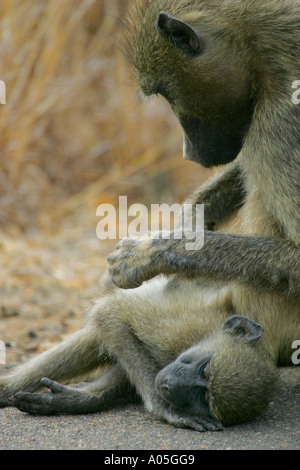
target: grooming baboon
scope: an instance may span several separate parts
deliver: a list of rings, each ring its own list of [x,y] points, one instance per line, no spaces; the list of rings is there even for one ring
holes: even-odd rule
[[[119,399],[131,401],[141,396],[149,411],[170,423],[199,430],[213,430],[251,419],[264,408],[276,390],[277,379],[276,364],[290,364],[293,341],[300,338],[300,225],[299,208],[300,198],[299,133],[300,109],[291,102],[291,85],[300,75],[300,2],[287,0],[186,0],[145,0],[132,20],[129,32],[130,57],[136,69],[138,83],[144,95],[159,93],[168,100],[183,128],[185,158],[197,161],[208,167],[227,163],[223,172],[189,198],[188,202],[205,204],[205,242],[202,250],[185,250],[185,238],[177,239],[171,232],[170,239],[123,239],[109,258],[111,277],[116,286],[96,302],[89,315],[86,328],[58,346],[18,368],[0,381],[0,401],[4,407],[12,396],[12,403],[20,409],[35,414],[94,412],[111,406]],[[52,380],[65,381],[107,364],[98,381],[77,389],[58,384]],[[221,223],[238,209],[242,224],[239,233],[222,233]],[[42,382],[52,393],[34,394],[46,375]]]

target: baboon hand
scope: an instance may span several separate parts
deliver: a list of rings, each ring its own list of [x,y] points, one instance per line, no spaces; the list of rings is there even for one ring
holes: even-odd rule
[[[142,283],[160,274],[170,275],[178,270],[178,263],[175,259],[180,259],[185,250],[187,240],[182,235],[182,229],[176,229],[169,232],[162,231],[152,232],[140,238],[134,237],[128,237],[123,239],[116,245],[116,249],[108,258],[109,268],[108,270],[114,283],[121,288],[127,289],[139,287]]]
[[[171,419],[169,421],[171,425],[172,423],[175,427],[192,429],[199,432],[211,431],[212,432],[221,431],[225,428],[219,423],[213,421],[207,420],[201,417],[185,416],[175,416]]]
[[[19,392],[12,396],[10,400],[13,406],[24,412],[34,415],[49,415],[62,414],[69,411],[70,405],[82,395],[79,391],[58,383],[47,378],[43,378],[41,381],[43,385],[50,389],[50,392],[42,393],[41,394],[26,392]]]
[[[150,237],[147,236],[139,238],[129,237],[122,239],[116,246],[116,250],[108,256],[109,272],[114,283],[121,288],[127,289],[139,287],[143,282],[152,278],[160,273],[158,263],[153,262],[153,256],[154,251],[152,247],[152,241]]]
[[[199,432],[212,431],[212,432],[225,430],[224,429],[223,425],[209,417],[196,416],[190,415],[181,414],[181,412],[176,411],[166,407],[162,401],[156,399],[151,408],[152,413],[161,419],[176,427],[181,428],[185,428],[192,429]]]
[[[198,414],[187,414],[183,411],[172,407],[156,393],[152,394],[145,399],[145,405],[149,412],[158,418],[176,427],[192,429],[199,432],[212,431],[220,431],[224,430],[224,426],[209,416],[201,416]]]

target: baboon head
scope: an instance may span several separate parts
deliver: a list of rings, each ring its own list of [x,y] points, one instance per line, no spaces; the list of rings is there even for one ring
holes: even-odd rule
[[[208,1],[197,2],[197,11],[194,2],[184,2],[166,0],[154,1],[145,0],[136,19],[132,20],[132,26],[129,30],[129,46],[130,58],[134,66],[138,85],[144,96],[160,94],[169,102],[182,127],[184,142],[184,158],[200,163],[206,167],[227,163],[235,159],[241,150],[251,122],[256,99],[256,93],[252,75],[254,68],[249,64],[251,56],[245,48],[235,43],[230,27],[230,21],[222,20],[222,16],[216,17],[216,9],[220,10],[222,2]],[[166,11],[160,11],[163,6]]]
[[[278,374],[274,362],[262,345],[260,339],[263,333],[262,326],[245,317],[233,316],[225,322],[223,330],[215,333],[181,354],[174,362],[163,369],[156,377],[156,388],[161,397],[176,409],[184,414],[212,418],[223,425],[228,426],[248,421],[252,419],[264,410],[276,392],[278,381]]]

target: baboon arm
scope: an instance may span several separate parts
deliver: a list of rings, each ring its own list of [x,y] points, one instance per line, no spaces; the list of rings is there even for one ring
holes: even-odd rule
[[[227,234],[206,232],[204,246],[198,251],[186,251],[182,254],[179,245],[187,242],[179,239],[178,247],[170,247],[163,257],[165,266],[172,266],[171,271],[183,273],[187,276],[197,276],[210,275],[216,278],[227,280],[236,280],[267,290],[275,290],[290,297],[300,299],[300,248],[291,242],[283,241],[261,237],[236,236]]]
[[[216,431],[222,429],[222,426],[208,417],[206,418],[187,416],[174,410],[160,397],[155,388],[155,379],[161,367],[152,356],[149,350],[135,334],[129,325],[119,322],[112,331],[118,331],[118,335],[123,340],[119,341],[112,337],[111,332],[106,336],[104,333],[104,340],[113,356],[117,357],[119,364],[138,394],[142,399],[148,411],[163,420],[178,427],[185,427],[194,429],[198,431],[206,431],[204,430]]]
[[[214,228],[242,206],[246,196],[242,174],[242,173],[237,162],[226,166],[223,172],[218,174],[210,179],[206,184],[202,186],[195,192],[186,199],[185,204],[192,204],[194,208],[198,204],[204,204],[205,208],[205,227],[209,230],[214,230]]]
[[[214,278],[226,280],[235,280],[267,290],[275,290],[292,298],[300,299],[300,247],[291,242],[262,237],[235,236],[235,235],[206,231],[204,239],[204,245],[198,249],[189,250],[185,248],[191,241],[184,238],[174,240],[174,232],[169,240],[147,238],[143,239],[124,239],[117,246],[117,250],[109,257],[110,267],[110,273],[114,282],[120,287],[127,288],[137,287],[143,282],[161,273],[168,274],[179,273],[188,277],[210,276]]]

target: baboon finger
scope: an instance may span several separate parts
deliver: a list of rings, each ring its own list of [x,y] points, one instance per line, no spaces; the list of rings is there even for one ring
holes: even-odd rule
[[[45,377],[41,379],[41,383],[46,387],[50,389],[53,393],[62,393],[66,391],[67,389],[67,387],[46,377]]]

